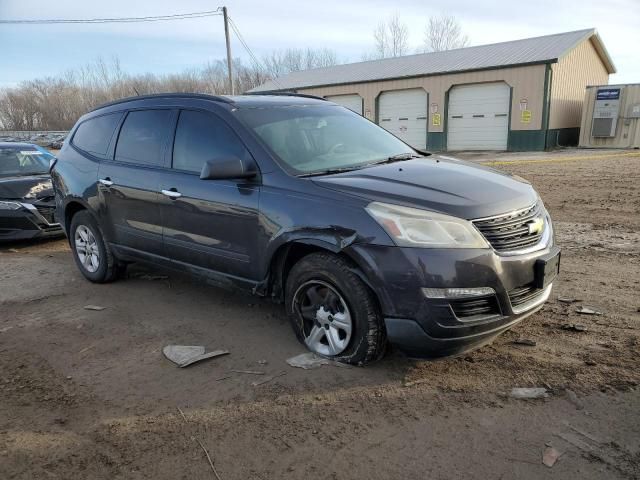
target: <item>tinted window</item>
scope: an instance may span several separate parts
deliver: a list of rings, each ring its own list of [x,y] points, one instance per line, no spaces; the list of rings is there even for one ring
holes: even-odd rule
[[[172,112],[168,110],[145,110],[129,112],[121,129],[116,148],[115,159],[119,161],[158,166],[163,164],[163,148],[170,133]]]
[[[233,156],[243,158],[249,154],[242,143],[231,129],[224,122],[213,115],[204,112],[183,110],[180,114],[175,138],[173,156],[173,168],[200,173],[203,165],[206,161]]]
[[[85,121],[77,129],[73,137],[72,143],[79,148],[87,152],[100,156],[106,156],[111,139],[122,116],[122,113],[118,113],[108,114]]]

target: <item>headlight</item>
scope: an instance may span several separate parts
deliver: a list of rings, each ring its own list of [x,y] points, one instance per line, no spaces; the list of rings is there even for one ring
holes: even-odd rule
[[[424,210],[376,202],[372,202],[366,208],[367,212],[384,228],[398,246],[430,248],[489,248],[487,242],[471,223],[463,219]]]
[[[0,201],[0,210],[17,210],[21,208],[22,206],[21,204],[14,202],[12,202]]]

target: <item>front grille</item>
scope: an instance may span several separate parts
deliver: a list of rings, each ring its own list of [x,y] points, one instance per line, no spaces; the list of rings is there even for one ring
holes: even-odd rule
[[[484,236],[494,249],[500,252],[511,252],[533,246],[539,243],[545,230],[548,226],[545,221],[544,227],[541,232],[533,233],[529,233],[529,223],[538,218],[544,218],[541,203],[537,203],[536,205],[524,210],[487,219],[476,220],[472,222]]]
[[[53,206],[49,206],[37,205],[35,206],[38,211],[47,221],[50,224],[56,223],[55,214],[55,207]]]
[[[479,315],[492,315],[500,313],[496,298],[494,295],[486,297],[450,300],[450,304],[453,311],[457,318],[463,319],[461,318],[471,317]]]
[[[524,304],[534,299],[541,294],[544,290],[536,288],[535,284],[531,283],[531,284],[516,288],[508,292],[508,294],[512,307],[516,307],[520,305]]]

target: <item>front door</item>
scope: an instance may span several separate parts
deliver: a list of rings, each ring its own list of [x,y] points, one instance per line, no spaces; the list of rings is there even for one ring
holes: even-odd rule
[[[103,161],[99,167],[98,184],[102,214],[108,238],[119,246],[154,255],[163,255],[162,229],[159,202],[159,171],[164,165],[176,111],[162,110],[139,110],[129,112],[122,125],[117,142],[113,161]]]
[[[222,279],[233,277],[237,280],[252,283],[258,280],[258,270],[259,244],[258,240],[259,220],[258,214],[260,190],[259,181],[252,179],[224,180],[201,180],[199,176],[205,162],[217,158],[224,158],[232,155],[239,158],[251,156],[242,142],[222,119],[210,112],[191,110],[181,110],[174,139],[171,169],[160,172],[161,210],[165,256],[179,263],[219,273]]]

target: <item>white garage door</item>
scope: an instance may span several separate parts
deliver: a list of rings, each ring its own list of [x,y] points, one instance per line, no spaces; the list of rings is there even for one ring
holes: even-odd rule
[[[378,105],[379,110],[378,119],[380,125],[413,147],[421,149],[426,149],[427,125],[427,93],[422,89],[410,89],[385,92],[380,95]]]
[[[356,94],[352,94],[348,95],[344,95],[326,96],[325,98],[330,101],[336,103],[345,107],[361,115],[363,114],[363,104],[362,97]]]
[[[498,83],[456,86],[449,92],[447,142],[447,150],[507,150],[507,145],[510,95],[510,88],[506,83]]]

